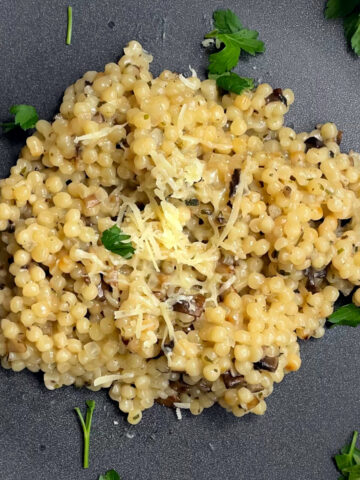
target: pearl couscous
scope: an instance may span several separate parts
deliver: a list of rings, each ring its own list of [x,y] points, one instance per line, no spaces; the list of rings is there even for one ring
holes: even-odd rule
[[[284,116],[294,100],[293,92],[260,84],[254,91],[220,96],[214,81],[179,75],[166,70],[154,79],[148,69],[152,58],[135,40],[127,46],[120,62],[107,64],[103,73],[90,71],[66,90],[60,109],[53,122],[38,121],[35,134],[29,137],[9,177],[1,181],[0,213],[1,249],[0,353],[4,369],[43,371],[45,385],[50,389],[72,384],[96,390],[110,387],[110,394],[133,425],[141,421],[142,413],[156,402],[185,409],[196,415],[217,402],[238,417],[250,412],[262,415],[266,409],[265,399],[286,373],[300,369],[299,339],[323,336],[325,319],[331,314],[339,292],[349,294],[360,282],[360,157],[357,153],[343,154],[339,147],[341,133],[332,122],[321,125],[310,133],[298,133],[284,125]],[[101,233],[116,224],[130,237],[136,253],[128,260],[107,250],[101,243]],[[353,295],[354,304],[360,305],[360,288]]]

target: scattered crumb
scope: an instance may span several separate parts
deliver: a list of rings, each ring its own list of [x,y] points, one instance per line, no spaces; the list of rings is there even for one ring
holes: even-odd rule
[[[181,410],[180,408],[176,408],[175,413],[176,411],[176,415],[178,420],[182,420],[182,415]]]
[[[119,422],[117,421],[112,422],[115,424],[113,425],[119,425]]]
[[[132,432],[128,432],[127,431],[126,436],[128,439],[133,439],[135,436],[135,432],[131,433]]]

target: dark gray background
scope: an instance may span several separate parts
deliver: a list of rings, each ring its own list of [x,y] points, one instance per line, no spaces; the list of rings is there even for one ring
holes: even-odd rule
[[[124,480],[202,480],[213,479],[236,480],[334,480],[338,477],[331,458],[350,437],[353,429],[360,428],[360,329],[340,327],[328,331],[325,338],[301,344],[303,364],[299,372],[288,375],[268,400],[268,411],[264,417],[248,416],[239,420],[215,406],[197,418],[185,413],[182,421],[177,421],[173,411],[157,406],[146,412],[140,426],[129,427],[124,417],[104,391],[95,394],[89,391],[66,388],[50,392],[43,386],[41,376],[26,372],[16,373],[0,370],[0,480],[78,480],[97,480],[99,474],[111,468],[117,469]],[[334,121],[344,132],[344,148],[360,149],[359,94],[359,60],[347,50],[340,22],[323,20],[323,0],[229,0],[225,3],[211,0],[142,1],[108,0],[0,0],[0,121],[8,119],[7,111],[12,104],[28,103],[37,107],[41,117],[48,119],[57,111],[62,93],[67,86],[88,70],[102,69],[106,63],[117,60],[128,40],[138,39],[155,57],[151,70],[156,74],[165,68],[187,73],[189,64],[203,74],[208,57],[200,45],[203,35],[210,30],[212,12],[217,8],[231,8],[237,11],[246,26],[258,29],[267,49],[266,55],[242,59],[239,72],[271,83],[274,87],[293,88],[297,99],[286,121],[294,123],[297,130],[312,129],[317,122]],[[95,399],[97,404],[92,431],[90,470],[81,469],[81,433],[73,409],[76,405],[83,407],[86,399]],[[17,132],[0,138],[1,175],[6,176],[26,136]],[[65,46],[66,8],[70,1],[74,11],[73,45]]]

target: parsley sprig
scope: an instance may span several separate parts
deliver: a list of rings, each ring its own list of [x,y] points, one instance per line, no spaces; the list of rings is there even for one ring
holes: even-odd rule
[[[331,314],[328,318],[328,322],[334,326],[339,325],[345,325],[353,327],[357,327],[360,323],[360,308],[355,306],[354,304],[348,304],[340,307]]]
[[[254,79],[242,77],[231,71],[238,63],[242,50],[252,55],[258,53],[262,53],[266,50],[264,43],[258,39],[259,33],[254,30],[250,30],[244,27],[237,15],[230,10],[216,10],[213,15],[214,27],[216,28],[205,36],[206,39],[214,39],[217,47],[222,49],[217,52],[210,55],[209,60],[209,78],[215,79],[218,86],[223,89],[229,91],[239,94],[246,89],[252,89],[254,86]]]
[[[113,469],[108,471],[103,475],[100,475],[99,479],[97,480],[121,480],[121,478],[119,474],[114,470]]]
[[[117,225],[113,225],[112,227],[104,231],[101,238],[102,243],[106,249],[116,254],[120,255],[126,259],[130,259],[134,254],[135,250],[130,241],[131,236],[124,233]]]
[[[343,18],[345,36],[355,53],[360,56],[360,0],[328,0],[325,11],[325,17],[328,19]]]
[[[10,108],[9,112],[16,117],[15,118],[14,121],[10,122],[0,123],[0,125],[5,133],[10,131],[18,126],[24,130],[34,128],[38,120],[38,115],[35,108],[30,105],[21,104],[19,105],[14,105]]]
[[[354,431],[352,440],[350,445],[347,445],[342,448],[339,454],[334,457],[335,462],[338,469],[342,475],[339,480],[360,480],[360,450],[356,448],[356,444],[358,436],[358,432]]]
[[[75,410],[79,418],[81,426],[82,426],[84,442],[83,463],[83,468],[89,468],[89,457],[90,441],[90,437],[92,418],[95,407],[95,401],[89,399],[86,403],[87,407],[85,421],[79,407],[75,407]]]

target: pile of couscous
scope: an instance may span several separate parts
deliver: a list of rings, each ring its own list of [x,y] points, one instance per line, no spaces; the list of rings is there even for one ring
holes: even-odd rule
[[[195,72],[188,78],[165,70],[155,79],[148,70],[152,58],[135,40],[128,45],[120,62],[107,64],[103,73],[89,72],[66,90],[59,112],[52,123],[40,119],[8,178],[1,181],[0,211],[1,249],[0,353],[5,369],[43,371],[45,385],[50,389],[72,384],[93,389],[110,388],[110,394],[133,425],[141,421],[142,413],[156,402],[200,413],[217,402],[237,416],[265,413],[265,399],[286,373],[300,368],[299,339],[323,336],[325,319],[331,314],[339,292],[349,294],[360,281],[359,155],[340,153],[341,132],[330,122],[309,133],[298,133],[284,126],[284,116],[295,99],[292,90],[274,89],[265,83],[240,95],[230,94],[220,95],[213,80],[200,81]],[[116,224],[129,236],[136,253],[127,259],[106,249],[100,240],[103,232]],[[360,288],[353,295],[354,304],[360,305]]]

